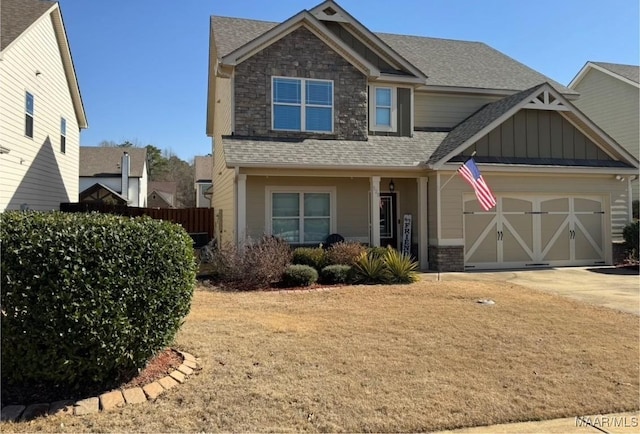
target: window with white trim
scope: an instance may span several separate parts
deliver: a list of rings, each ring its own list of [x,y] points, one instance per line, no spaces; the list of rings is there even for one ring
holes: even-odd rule
[[[26,91],[25,100],[25,136],[30,137],[28,138],[33,138],[34,130],[34,96],[30,93]]]
[[[392,87],[385,87],[371,86],[371,93],[370,118],[370,129],[373,131],[396,131],[396,89]]]
[[[332,133],[333,129],[333,81],[327,80],[304,79],[281,77],[272,77],[272,130]]]
[[[65,118],[61,118],[60,129],[60,152],[64,154],[65,152],[66,154],[66,120]]]
[[[304,189],[278,188],[274,187],[266,189],[270,205],[268,217],[270,234],[280,238],[292,244],[316,244],[323,243],[329,234],[333,233],[335,213],[334,197],[335,193],[334,189]]]

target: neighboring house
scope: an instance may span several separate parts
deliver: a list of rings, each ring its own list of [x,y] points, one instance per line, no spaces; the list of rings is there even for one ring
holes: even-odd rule
[[[628,65],[598,62],[587,62],[568,86],[580,93],[580,97],[574,104],[593,121],[637,159],[640,158],[640,67],[636,65]],[[633,189],[632,199],[639,200],[638,179],[637,174],[626,177],[624,181]]]
[[[148,189],[149,193],[147,199],[147,207],[152,208],[178,208],[177,197],[177,182],[171,181],[148,181]]]
[[[611,264],[615,245],[629,216],[627,188],[616,179],[638,172],[638,161],[572,105],[578,94],[482,43],[374,33],[331,0],[278,23],[212,16],[211,20],[207,134],[214,139],[213,205],[216,210],[215,231],[222,241],[244,242],[266,234],[282,237],[293,245],[318,245],[335,232],[349,240],[401,248],[406,237],[422,268],[456,271],[469,269]],[[455,172],[471,154],[497,197],[497,206],[488,212],[482,211],[470,186]],[[412,218],[405,230],[405,215]]]
[[[0,211],[22,209],[47,210],[58,210],[61,202],[71,202],[78,196],[79,144],[80,129],[87,128],[87,122],[59,4],[54,2],[35,0],[1,0],[0,5]]]
[[[194,160],[195,170],[196,207],[201,208],[211,208],[211,197],[213,189],[212,186],[213,164],[213,156],[196,156]]]
[[[92,147],[82,146],[80,150],[80,174],[79,183],[80,189],[79,202],[101,202],[126,205],[133,207],[147,207],[148,180],[147,167],[147,150],[143,148],[99,147]]]

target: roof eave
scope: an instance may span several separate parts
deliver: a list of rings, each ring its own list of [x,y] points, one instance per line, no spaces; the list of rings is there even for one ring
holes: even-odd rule
[[[299,169],[308,170],[355,170],[362,171],[366,170],[399,171],[418,171],[423,170],[426,166],[421,162],[420,162],[413,166],[385,166],[351,165],[334,165],[328,164],[324,165],[304,164],[269,163],[257,163],[235,162],[226,162],[227,168],[250,168],[273,169],[290,169],[295,170]]]

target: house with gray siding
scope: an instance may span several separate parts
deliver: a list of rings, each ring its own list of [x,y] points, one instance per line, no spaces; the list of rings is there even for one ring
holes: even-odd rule
[[[414,254],[423,269],[458,271],[477,269],[611,264],[622,228],[629,220],[629,191],[618,179],[638,172],[638,160],[573,105],[579,94],[482,43],[373,32],[333,1],[328,0],[279,22],[211,16],[207,118],[206,133],[213,139],[213,206],[216,210],[215,232],[218,239],[243,244],[267,234],[279,237],[294,245],[321,245],[331,233],[372,246],[391,246]],[[472,156],[496,197],[496,206],[486,211],[480,207],[473,191],[456,171]]]
[[[0,5],[0,212],[7,210],[29,209],[45,211],[59,209],[60,203],[75,201],[78,196],[80,130],[88,126],[59,3],[40,0],[1,0]]]

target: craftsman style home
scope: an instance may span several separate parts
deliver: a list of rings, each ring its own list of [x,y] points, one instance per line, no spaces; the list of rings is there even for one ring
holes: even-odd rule
[[[242,243],[266,234],[281,237],[293,245],[320,245],[331,234],[375,246],[389,245],[411,251],[419,260],[422,269],[461,270],[467,269],[611,264],[613,247],[630,216],[628,187],[618,179],[638,172],[638,161],[572,104],[580,95],[481,43],[374,33],[333,1],[327,1],[278,23],[212,16],[211,20],[207,131],[214,141],[213,206],[216,210],[216,233],[221,240]],[[457,170],[471,155],[497,198],[496,206],[485,212]]]
[[[39,0],[1,0],[0,5],[0,211],[21,209],[46,210],[59,209],[60,203],[75,201],[78,196],[79,154],[80,130],[88,126],[59,4],[55,2]]]

